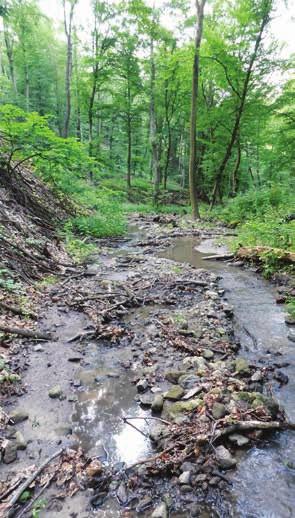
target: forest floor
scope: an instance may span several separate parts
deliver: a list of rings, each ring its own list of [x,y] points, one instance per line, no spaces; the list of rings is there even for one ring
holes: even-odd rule
[[[250,451],[267,450],[272,454],[270,432],[292,428],[289,421],[295,421],[294,408],[289,400],[294,392],[294,323],[290,317],[285,325],[283,310],[274,301],[282,302],[294,289],[291,279],[282,276],[277,294],[239,261],[227,263],[204,261],[206,255],[228,255],[224,244],[232,232],[221,226],[207,228],[176,216],[131,217],[129,235],[125,238],[96,241],[97,249],[81,267],[64,266],[63,278],[52,285],[44,283],[33,295],[30,310],[37,316],[33,322],[26,316],[10,316],[10,326],[38,331],[45,339],[21,338],[3,341],[2,352],[6,355],[9,372],[22,376],[18,383],[2,382],[2,452],[0,504],[2,516],[87,517],[152,516],[156,518],[194,516],[237,516],[242,496],[237,488],[241,482],[240,465],[247,474],[254,466],[244,467]],[[284,438],[285,471],[276,483],[282,483],[282,499],[277,495],[273,507],[276,516],[286,516],[294,497],[286,495],[284,483],[295,465],[292,455],[293,433],[281,432]],[[268,504],[274,493],[273,487],[269,487]]]

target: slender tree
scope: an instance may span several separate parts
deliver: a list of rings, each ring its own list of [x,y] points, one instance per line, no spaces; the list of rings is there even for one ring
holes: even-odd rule
[[[203,32],[204,11],[206,0],[196,0],[197,20],[196,28],[195,45],[193,69],[192,90],[191,109],[190,132],[190,149],[189,172],[190,200],[191,200],[192,212],[193,218],[199,218],[200,216],[198,202],[198,183],[196,163],[197,159],[197,112],[198,104],[199,82],[200,69],[199,65],[200,55],[200,50]]]
[[[79,0],[61,0],[63,1],[64,19],[64,26],[67,43],[67,60],[66,65],[65,88],[66,101],[64,118],[63,137],[67,138],[69,134],[69,129],[71,113],[71,83],[73,67],[73,23],[75,8]],[[67,13],[67,1],[68,1],[69,5],[69,13]]]

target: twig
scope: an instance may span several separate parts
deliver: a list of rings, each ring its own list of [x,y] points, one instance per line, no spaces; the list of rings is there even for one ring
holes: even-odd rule
[[[127,420],[129,419],[125,417],[122,417],[123,422],[127,424],[137,431],[138,432],[142,434],[145,438],[149,438],[149,436],[141,430]]]
[[[53,479],[56,475],[56,473],[53,473],[52,475],[46,483],[41,489],[36,496],[33,497],[28,503],[20,512],[17,516],[16,518],[21,518],[30,510],[33,505],[40,497],[44,492],[50,484]]]
[[[66,341],[69,343],[70,343],[74,342],[78,340],[84,339],[85,337],[90,336],[95,334],[95,330],[93,329],[94,330],[79,333],[75,335],[71,338]]]
[[[294,423],[274,421],[265,422],[254,420],[256,421],[242,421],[223,429],[217,431],[212,439],[212,443],[218,439],[225,436],[238,431],[263,430],[272,430],[291,429],[295,430],[295,425]]]
[[[234,259],[234,254],[225,254],[221,255],[214,255],[203,257],[203,260],[219,260],[221,261]]]
[[[138,420],[136,419],[143,420],[154,420],[164,423],[162,424],[170,425],[174,424],[161,418],[152,416],[140,417],[130,417],[126,416],[125,419],[132,420]]]
[[[145,463],[153,462],[159,458],[163,455],[169,452],[179,445],[179,443],[173,443],[173,444],[159,453],[151,457],[146,458],[135,463],[131,465],[126,468],[127,470],[132,469],[137,466],[140,465],[147,464]]]
[[[17,315],[26,316],[30,317],[31,318],[37,318],[37,315],[34,313],[27,311],[27,312],[19,307],[17,306],[7,304],[2,301],[0,301],[0,308],[2,308]]]
[[[64,451],[63,447],[62,449],[61,449],[57,451],[42,463],[40,467],[36,470],[34,474],[29,477],[20,487],[14,494],[11,499],[8,503],[8,509],[13,507],[13,505],[17,502],[24,491],[29,487],[45,468],[49,464],[56,458],[61,455]],[[14,515],[15,511],[12,509],[9,513],[8,515],[9,517]]]
[[[7,334],[14,334],[25,337],[39,339],[48,341],[52,339],[52,336],[49,334],[41,333],[36,331],[24,329],[22,328],[17,328],[0,325],[0,331]]]
[[[2,501],[14,491],[22,482],[24,478],[23,476],[22,476],[11,486],[3,493],[0,496],[0,501]]]

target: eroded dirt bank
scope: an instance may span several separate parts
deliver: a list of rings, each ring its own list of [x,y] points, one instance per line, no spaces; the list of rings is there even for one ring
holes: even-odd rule
[[[5,402],[5,414],[15,419],[6,426],[2,470],[2,496],[13,487],[19,488],[20,475],[30,468],[31,473],[54,453],[61,451],[36,480],[33,495],[43,490],[40,516],[159,516],[243,516],[235,486],[237,477],[248,453],[269,448],[269,430],[286,428],[286,419],[273,394],[280,388],[288,386],[288,362],[281,350],[266,352],[265,344],[258,343],[252,356],[244,347],[239,351],[244,332],[252,344],[256,339],[252,327],[240,322],[241,334],[237,333],[238,299],[229,302],[226,283],[231,279],[220,280],[220,269],[208,271],[193,261],[194,247],[224,234],[224,229],[192,229],[175,219],[160,221],[146,218],[134,222],[129,239],[101,242],[86,269],[77,272],[57,285],[44,290],[39,326],[43,333],[52,333],[52,340],[42,343],[30,342],[14,344],[20,350],[13,363],[23,372],[24,394]],[[29,499],[25,504],[13,507],[16,516],[31,516],[34,506]],[[175,246],[181,252],[192,239],[191,256],[176,257]],[[288,458],[285,477],[292,473],[292,459]],[[3,509],[15,493],[14,488],[3,500]],[[291,502],[278,515],[286,516]]]

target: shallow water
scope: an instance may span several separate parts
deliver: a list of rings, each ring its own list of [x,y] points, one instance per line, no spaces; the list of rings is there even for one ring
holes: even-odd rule
[[[289,383],[280,389],[275,388],[275,396],[282,405],[290,421],[295,421],[295,345],[287,338],[288,328],[284,320],[284,309],[276,304],[272,286],[257,275],[248,270],[235,267],[223,262],[213,261],[205,261],[204,257],[213,253],[224,253],[223,246],[217,249],[212,240],[203,240],[200,246],[194,238],[181,238],[176,240],[173,246],[160,255],[178,262],[186,262],[198,268],[206,268],[222,276],[221,284],[225,291],[225,297],[235,308],[235,333],[241,344],[241,354],[256,362],[260,362],[262,366],[275,359],[277,363],[291,363],[281,370],[289,376]],[[233,515],[245,518],[292,518],[295,514],[295,432],[283,432],[275,435],[268,443],[250,450],[240,463],[233,479]]]

